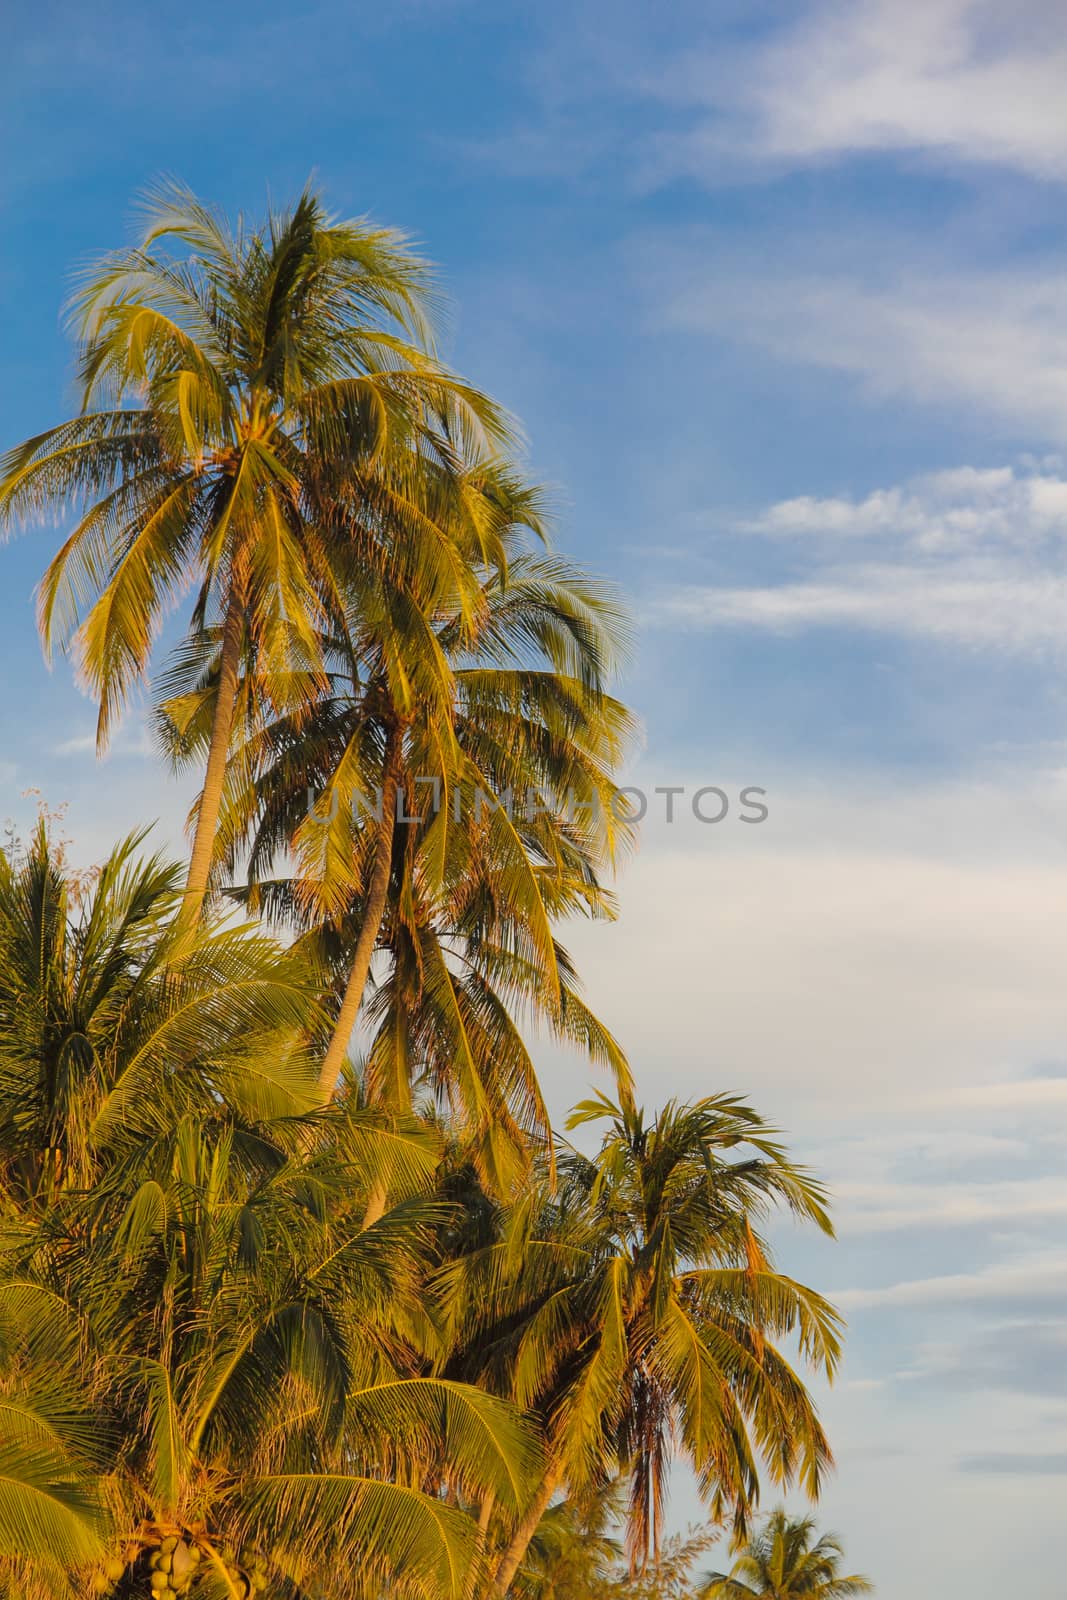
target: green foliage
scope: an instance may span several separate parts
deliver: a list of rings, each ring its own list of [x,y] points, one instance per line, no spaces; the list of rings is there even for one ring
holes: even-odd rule
[[[686,1105],[668,1103],[652,1124],[638,1108],[616,1106],[602,1097],[578,1108],[571,1123],[605,1122],[599,1153],[592,1159],[571,1148],[560,1160],[558,1186],[546,1174],[542,1185],[499,1213],[497,1237],[442,1267],[437,1283],[462,1350],[456,1370],[507,1395],[540,1418],[550,1465],[549,1489],[562,1482],[579,1495],[615,1471],[629,1480],[628,1544],[635,1566],[659,1546],[667,1475],[675,1439],[688,1457],[716,1521],[728,1511],[742,1534],[758,1498],[761,1468],[777,1484],[799,1481],[814,1497],[833,1458],[812,1401],[777,1341],[793,1339],[804,1362],[832,1376],[840,1351],[840,1318],[824,1298],[778,1271],[760,1226],[777,1205],[829,1232],[822,1189],[791,1161],[756,1112],[734,1097],[721,1096]],[[533,1527],[518,1532],[503,1571],[521,1558]]]
[[[364,479],[375,504],[419,509],[421,464],[457,462],[456,449],[484,450],[508,438],[506,419],[492,403],[449,375],[430,353],[431,274],[399,235],[363,221],[336,222],[309,190],[286,212],[234,229],[180,186],[168,184],[146,195],[139,242],[95,264],[80,283],[72,304],[83,405],[82,414],[10,450],[0,468],[0,514],[15,522],[75,503],[77,523],[46,572],[40,591],[40,623],[46,646],[73,641],[80,670],[100,704],[100,744],[149,660],[153,638],[168,606],[196,583],[198,613],[238,606],[247,635],[277,668],[318,665],[314,631],[334,583],[318,510],[325,486]]]
[[[656,1558],[635,1572],[625,1564],[620,1543],[612,1534],[623,1514],[624,1486],[619,1480],[611,1480],[577,1500],[566,1500],[550,1508],[540,1522],[515,1583],[515,1593],[523,1600],[693,1600],[696,1564],[714,1541],[715,1530],[692,1529],[665,1541]]]
[[[123,1561],[119,1593],[163,1592],[174,1576],[170,1538],[199,1553],[179,1592],[242,1592],[256,1564],[281,1593],[361,1552],[358,1565],[330,1582],[341,1600],[388,1576],[397,1594],[459,1594],[474,1550],[474,1527],[459,1501],[490,1491],[502,1506],[519,1507],[538,1468],[537,1442],[522,1416],[492,1396],[431,1374],[435,1333],[422,1314],[419,1285],[442,1213],[427,1191],[426,1136],[352,1107],[315,1110],[298,1025],[313,1015],[314,995],[298,957],[250,930],[200,925],[192,945],[173,934],[176,870],[132,861],[129,842],[105,862],[91,897],[75,916],[42,830],[22,863],[3,863],[0,899],[4,1091],[0,1314],[0,1555],[52,1563],[55,1593],[93,1557]],[[368,1185],[379,1180],[381,1144],[393,1184],[416,1179],[405,1198],[369,1230],[361,1226]]]
[[[558,927],[571,915],[613,916],[609,875],[635,834],[615,778],[634,726],[610,685],[628,630],[612,592],[546,550],[544,498],[512,462],[513,428],[498,406],[447,370],[433,353],[433,276],[401,236],[365,222],[336,222],[309,191],[286,211],[232,228],[185,190],[166,184],[147,197],[138,242],[90,269],[73,300],[83,410],[9,452],[0,464],[0,523],[74,512],[38,593],[42,639],[70,649],[98,707],[101,746],[148,666],[164,613],[192,591],[187,633],[157,686],[157,729],[169,761],[204,768],[188,869],[141,853],[144,834],[131,835],[94,871],[75,872],[44,814],[28,845],[0,852],[0,1600],[252,1600],[683,1600],[710,1534],[662,1538],[666,1478],[676,1448],[689,1458],[713,1518],[746,1537],[763,1478],[816,1495],[832,1458],[811,1398],[791,1360],[831,1375],[839,1358],[840,1318],[823,1297],[778,1270],[764,1232],[776,1209],[830,1231],[822,1190],[744,1100],[722,1095],[642,1113],[620,1045],[586,1006]],[[838,1544],[777,1515],[707,1595],[861,1593],[864,1580],[838,1577]],[[571,1122],[601,1129],[593,1157],[553,1136],[524,1028],[538,1021],[613,1073],[616,1096],[583,1103]],[[345,1060],[357,1021],[368,1041],[361,1068]],[[357,802],[381,789],[391,798],[369,819]],[[225,915],[208,893],[233,877]]]
[[[800,1600],[839,1600],[873,1591],[873,1585],[863,1575],[842,1573],[844,1554],[840,1540],[833,1534],[818,1535],[811,1517],[790,1517],[783,1509],[770,1514],[762,1528],[749,1540],[728,1573],[711,1573],[700,1589],[699,1600]]]
[[[604,691],[602,679],[611,642],[599,620],[601,597],[563,565],[519,557],[509,560],[508,587],[486,583],[478,640],[502,665],[467,667],[474,645],[460,646],[455,618],[443,617],[429,630],[452,677],[451,710],[444,720],[425,708],[407,726],[400,773],[403,821],[391,841],[388,892],[378,937],[377,975],[368,1003],[367,1088],[377,1102],[407,1109],[421,1090],[464,1119],[488,1181],[505,1190],[528,1163],[528,1138],[551,1135],[537,1077],[515,1013],[533,1014],[612,1071],[623,1094],[632,1087],[622,1050],[583,1003],[572,961],[555,936],[554,925],[572,914],[614,915],[602,871],[634,836],[611,772],[632,729],[627,712]],[[220,838],[231,869],[247,849],[252,887],[241,898],[302,933],[304,947],[342,983],[367,912],[367,867],[380,819],[382,752],[393,707],[373,633],[356,638],[354,630],[331,641],[331,693],[247,732],[234,757]],[[183,650],[172,667],[160,727],[170,752],[182,755],[194,726],[206,737],[217,674],[217,639],[207,637]],[[275,860],[295,856],[300,873],[291,879],[269,878]],[[564,677],[553,663],[579,655],[582,673]],[[550,653],[536,666],[533,637]],[[310,815],[308,792],[320,798]]]

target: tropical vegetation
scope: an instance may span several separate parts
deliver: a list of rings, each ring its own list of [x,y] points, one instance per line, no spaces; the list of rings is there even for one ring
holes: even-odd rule
[[[728,1573],[711,1573],[701,1593],[700,1600],[751,1600],[757,1596],[767,1600],[840,1600],[872,1591],[872,1583],[862,1575],[842,1572],[844,1553],[840,1540],[833,1534],[819,1535],[811,1517],[790,1517],[783,1509],[770,1514],[762,1528],[744,1547]]]
[[[838,1595],[834,1544],[785,1524],[751,1535],[764,1483],[817,1497],[833,1459],[807,1379],[837,1369],[843,1324],[832,1304],[780,1268],[771,1234],[778,1215],[830,1233],[826,1194],[749,1102],[728,1092],[642,1110],[624,1049],[586,1003],[563,937],[568,919],[616,915],[610,876],[636,835],[619,777],[635,726],[612,686],[628,642],[625,614],[613,592],[549,549],[544,495],[518,463],[515,425],[436,353],[433,274],[405,239],[365,221],[338,222],[311,191],[262,222],[231,225],[176,184],[149,195],[138,241],[85,273],[72,301],[82,405],[75,415],[10,450],[0,466],[0,517],[8,528],[41,517],[63,526],[38,594],[43,646],[65,648],[97,705],[101,748],[147,681],[164,759],[200,774],[186,864],[153,853],[138,832],[90,871],[75,868],[53,817],[0,851],[0,1596],[232,1600],[681,1599],[715,1536],[746,1549],[726,1586],[796,1569],[802,1586],[754,1593]],[[533,1059],[537,1029],[581,1052],[607,1082],[555,1132]],[[694,1471],[708,1523],[685,1538],[666,1534],[670,1465],[679,1457]],[[180,636],[149,679],[167,612],[189,597]]]

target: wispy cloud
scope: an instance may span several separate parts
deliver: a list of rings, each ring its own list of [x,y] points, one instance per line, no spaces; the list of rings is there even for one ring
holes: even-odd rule
[[[648,70],[642,81],[648,93],[688,116],[683,126],[661,131],[650,163],[659,176],[684,175],[718,182],[724,158],[793,167],[874,152],[919,152],[946,163],[989,163],[1039,177],[1067,177],[1067,124],[1062,113],[1067,58],[1059,13],[1041,0],[1021,0],[1008,15],[994,0],[825,0],[801,14],[793,24],[738,47],[727,40]]]
[[[1032,1452],[1000,1452],[962,1457],[958,1463],[958,1469],[966,1473],[997,1476],[1008,1475],[1036,1476],[1067,1475],[1067,1452],[1036,1453]]]
[[[54,755],[63,756],[96,752],[96,736],[94,732],[89,732],[70,736],[58,742],[54,747]]]
[[[968,1086],[955,1092],[952,1098],[954,1103],[1000,1110],[1011,1109],[1036,1109],[1067,1106],[1067,1079],[1062,1076],[1037,1076],[1012,1082]]]
[[[843,1308],[851,1311],[877,1308],[962,1305],[981,1303],[1028,1305],[1067,1302],[1067,1258],[1059,1256],[1022,1263],[997,1264],[978,1272],[945,1274],[902,1281],[877,1287],[838,1289],[831,1297]]]
[[[935,1389],[940,1394],[1003,1391],[1019,1396],[1037,1396],[1047,1401],[1067,1401],[1067,1331],[1063,1325],[1062,1298],[1045,1286],[1033,1293],[1008,1271],[1001,1276],[999,1296],[992,1283],[989,1293],[930,1299],[925,1308],[942,1320],[956,1308],[955,1325],[964,1331],[961,1338],[921,1343],[911,1365],[896,1376],[902,1381]],[[1022,1442],[1029,1447],[1041,1441],[1042,1427],[1023,1432]],[[1052,1428],[1049,1443],[1062,1444],[1062,1429]],[[1003,1440],[1004,1446],[1015,1443],[1010,1437]],[[994,1317],[983,1326],[982,1318]]]
[[[873,399],[907,398],[928,407],[959,408],[1021,424],[1043,439],[1061,439],[1067,426],[1067,281],[1038,262],[981,267],[953,253],[937,257],[928,242],[898,234],[885,238],[832,228],[820,238],[777,236],[774,243],[754,237],[743,247],[707,228],[657,235],[645,240],[637,256],[652,331],[702,334],[760,349],[778,361],[840,373],[858,380]]]
[[[838,574],[828,573],[822,581],[743,588],[691,587],[662,597],[647,608],[646,617],[654,623],[685,623],[700,626],[746,626],[786,632],[821,626],[864,629],[965,645],[984,646],[1019,654],[1067,651],[1064,621],[1067,611],[1067,579],[1022,577],[1001,563],[972,564],[952,574],[933,574],[921,567],[858,564]]]
[[[987,545],[1030,546],[1054,536],[1058,555],[1067,549],[1067,480],[1051,468],[1063,466],[1061,458],[1047,457],[1042,465],[1045,470],[964,466],[918,476],[906,485],[874,490],[863,498],[801,496],[775,503],[758,516],[741,524],[747,530],[768,535],[863,539],[887,536],[922,552],[971,551]]]
[[[1067,1216],[1067,1181],[1055,1177],[1013,1182],[986,1181],[963,1185],[950,1182],[923,1185],[902,1183],[875,1185],[836,1183],[835,1192],[841,1214],[841,1231],[856,1234],[911,1229],[948,1228],[992,1224],[1009,1228],[1021,1223]]]
[[[861,498],[801,496],[781,501],[739,525],[747,533],[792,540],[791,557],[807,552],[811,571],[802,576],[751,585],[686,585],[651,598],[645,612],[648,622],[761,628],[785,632],[820,626],[863,629],[1024,654],[1061,655],[1067,648],[1067,578],[1062,576],[1067,545],[1067,478],[1045,469],[962,467],[921,477],[906,485],[879,489]]]
[[[526,54],[523,87],[530,93],[513,128],[471,148],[518,175],[581,171],[593,161],[623,155],[638,183],[651,188],[683,178],[716,187],[742,179],[888,152],[953,170],[987,166],[1040,179],[1067,179],[1067,123],[1062,115],[1062,85],[1067,72],[1067,52],[1057,11],[1042,0],[1018,0],[1009,16],[994,0],[820,0],[792,7],[782,21],[768,7],[748,6],[748,27],[737,28],[725,2],[710,8],[679,4],[651,30],[646,9],[620,0],[575,0],[561,30],[549,7],[547,30]]]
[[[1061,1104],[1064,1080],[1022,1080],[1029,1065],[1057,1054],[1067,1022],[1060,950],[1067,877],[1062,861],[1062,790],[1049,775],[1011,770],[998,782],[940,785],[901,780],[851,784],[829,773],[821,787],[767,774],[772,814],[762,829],[665,828],[648,839],[620,885],[621,919],[610,927],[567,929],[593,1003],[628,1042],[637,1072],[655,1071],[658,1097],[758,1082],[761,1104],[792,1130],[817,1128],[821,1145],[828,1113],[839,1129],[852,1119],[883,1124],[888,1106],[982,1131],[1016,1132],[1006,1116]],[[573,1071],[559,1068],[558,1093],[573,1092]],[[886,1211],[900,1200],[872,1197]]]
[[[113,737],[103,757],[97,757],[97,741],[95,731],[83,731],[61,739],[52,748],[52,754],[58,756],[91,756],[95,760],[106,759],[108,755],[120,756],[153,757],[157,754],[144,718],[138,715],[128,718]]]
[[[919,567],[858,564],[838,574],[828,573],[822,581],[745,588],[689,587],[663,596],[646,608],[646,618],[654,623],[753,627],[787,632],[821,625],[873,630],[1024,653],[1067,650],[1064,619],[1067,614],[1067,579],[1021,577],[1000,563],[973,564],[952,574],[933,574]]]

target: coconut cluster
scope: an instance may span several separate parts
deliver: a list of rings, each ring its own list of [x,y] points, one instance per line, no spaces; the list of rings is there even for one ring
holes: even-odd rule
[[[147,1554],[147,1572],[152,1600],[170,1600],[187,1594],[202,1564],[202,1552],[197,1545],[177,1536],[167,1536]],[[257,1556],[241,1557],[235,1562],[233,1552],[223,1548],[220,1555],[228,1568],[231,1588],[243,1600],[250,1600],[268,1588],[268,1574]],[[111,1592],[129,1570],[126,1563],[118,1559],[108,1560],[94,1582],[94,1591],[103,1594]],[[142,1583],[145,1570],[142,1557],[137,1565]]]
[[[149,1561],[151,1591],[160,1600],[169,1600],[169,1596],[179,1596],[187,1591],[201,1560],[201,1552],[197,1546],[175,1536],[170,1536],[163,1539],[158,1547],[152,1552]]]

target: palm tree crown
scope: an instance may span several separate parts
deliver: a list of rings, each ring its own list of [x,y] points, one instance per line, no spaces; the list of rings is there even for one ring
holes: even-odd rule
[[[805,1361],[831,1375],[839,1357],[840,1318],[824,1298],[776,1270],[760,1222],[778,1204],[830,1231],[820,1186],[790,1161],[756,1112],[734,1097],[718,1096],[687,1105],[669,1103],[651,1124],[639,1109],[598,1098],[578,1108],[571,1123],[606,1122],[600,1151],[592,1159],[575,1150],[561,1158],[558,1190],[526,1195],[502,1218],[500,1242],[472,1250],[443,1270],[442,1287],[467,1338],[468,1360],[482,1382],[500,1386],[543,1420],[548,1464],[539,1495],[508,1541],[497,1571],[495,1593],[505,1594],[540,1518],[558,1487],[595,1484],[612,1462],[629,1479],[628,1545],[637,1565],[658,1545],[667,1474],[675,1439],[690,1458],[714,1515],[731,1510],[737,1530],[744,1530],[759,1493],[760,1459],[774,1482],[799,1481],[814,1497],[833,1458],[814,1406],[801,1380],[773,1341],[792,1335]]]
[[[783,1510],[776,1510],[740,1553],[729,1573],[711,1573],[700,1593],[701,1600],[810,1600],[840,1600],[872,1591],[873,1585],[863,1575],[842,1573],[843,1548],[834,1534],[818,1535],[812,1518],[791,1517]]]
[[[353,946],[363,939],[382,954],[372,985],[367,950],[360,993],[369,995],[368,1084],[393,1106],[410,1106],[414,1087],[427,1087],[497,1143],[498,1164],[522,1164],[527,1133],[550,1134],[534,1066],[514,1018],[519,1009],[534,1013],[612,1069],[621,1094],[630,1093],[628,1070],[618,1047],[581,1000],[572,964],[554,929],[568,915],[611,916],[614,903],[601,878],[634,833],[612,773],[633,727],[631,717],[603,686],[618,625],[612,597],[564,562],[520,549],[509,556],[507,584],[486,580],[473,640],[454,613],[431,619],[427,634],[453,682],[445,711],[424,701],[407,720],[396,749],[398,803],[386,805],[381,753],[398,721],[380,641],[358,611],[346,629],[322,644],[330,679],[306,708],[269,717],[237,743],[219,839],[231,867],[248,854],[252,903],[295,924],[350,991]],[[169,752],[184,760],[206,738],[217,674],[217,640],[191,640],[173,665],[159,725]],[[292,860],[298,870],[290,880],[267,879],[276,858]],[[374,862],[382,851],[384,872],[379,901],[374,903]]]
[[[74,640],[81,675],[99,703],[98,740],[103,745],[134,683],[147,669],[152,643],[167,608],[193,585],[197,618],[216,618],[221,629],[220,683],[189,873],[189,907],[198,911],[211,869],[217,813],[229,748],[241,649],[251,639],[273,664],[275,685],[295,666],[318,668],[316,628],[337,598],[337,518],[328,529],[324,512],[343,482],[356,520],[387,517],[394,529],[415,526],[429,550],[434,517],[422,507],[422,481],[434,477],[438,488],[466,465],[464,455],[507,437],[506,424],[492,403],[446,373],[430,352],[430,285],[427,269],[397,234],[360,222],[335,222],[311,192],[260,227],[231,229],[187,192],[171,185],[151,193],[141,240],[93,269],[75,299],[84,408],[78,416],[10,450],[0,469],[0,516],[9,521],[76,503],[79,518],[41,581],[39,615],[45,647]],[[456,562],[436,563],[455,582]]]

